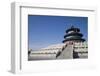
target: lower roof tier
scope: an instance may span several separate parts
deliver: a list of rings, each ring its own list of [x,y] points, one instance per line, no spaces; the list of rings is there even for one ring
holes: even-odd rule
[[[84,42],[85,40],[86,39],[81,39],[75,38],[77,39],[73,38],[71,38],[63,40],[63,44],[64,43],[68,41],[79,41]]]

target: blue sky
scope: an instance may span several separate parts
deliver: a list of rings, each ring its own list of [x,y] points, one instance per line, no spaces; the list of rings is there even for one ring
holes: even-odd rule
[[[35,15],[29,15],[28,18],[28,38],[29,48],[34,49],[32,50],[38,49],[49,46],[50,45],[55,44],[62,43],[62,42],[64,39],[64,37],[66,29],[70,28],[72,24],[73,25],[76,27],[80,28],[81,32],[81,34],[82,32],[84,36],[82,37],[85,38],[87,41],[88,37],[87,39],[88,29],[88,18],[86,17],[82,17],[66,16],[51,16]]]

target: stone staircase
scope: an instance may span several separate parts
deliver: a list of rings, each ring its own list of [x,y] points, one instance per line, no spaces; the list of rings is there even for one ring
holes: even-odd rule
[[[58,59],[73,59],[73,45],[67,45],[61,50],[63,51],[58,52],[58,53],[56,57]]]

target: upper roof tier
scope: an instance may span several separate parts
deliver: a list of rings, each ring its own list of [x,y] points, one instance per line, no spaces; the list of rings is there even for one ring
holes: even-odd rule
[[[80,32],[80,29],[78,28],[73,27],[75,26],[71,26],[71,28],[67,29],[66,32],[67,33],[71,31],[78,32]]]

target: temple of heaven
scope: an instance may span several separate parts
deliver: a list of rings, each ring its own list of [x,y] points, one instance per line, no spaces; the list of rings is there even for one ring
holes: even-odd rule
[[[73,26],[70,27],[70,28],[66,30],[66,35],[65,33],[63,43],[70,42],[68,41],[79,42],[84,42],[85,40],[83,37],[82,39],[83,35],[84,34],[80,33],[80,29]]]

